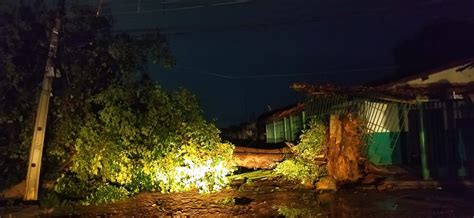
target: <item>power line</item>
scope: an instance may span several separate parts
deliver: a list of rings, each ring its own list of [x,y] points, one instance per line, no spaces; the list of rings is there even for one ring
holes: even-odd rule
[[[250,23],[242,23],[234,25],[221,26],[207,27],[208,28],[199,27],[169,28],[160,28],[160,31],[167,34],[179,35],[184,34],[198,32],[219,32],[231,30],[245,29],[260,28],[265,28],[283,26],[291,26],[308,23],[319,22],[326,18],[337,18],[339,19],[349,17],[366,15],[373,14],[373,11],[355,11],[350,14],[346,14],[343,16],[337,14],[333,15],[307,15],[294,17],[290,16],[282,17],[269,21],[257,23],[254,22]],[[137,29],[117,30],[113,32],[125,32],[133,34],[136,33],[142,33],[151,32],[156,30],[156,28],[135,28]]]
[[[256,2],[253,0],[232,0],[230,1],[226,1],[208,4],[203,4],[187,6],[182,7],[170,8],[155,9],[149,10],[138,10],[134,9],[125,11],[116,12],[112,12],[108,14],[104,14],[104,16],[123,15],[136,15],[154,13],[160,13],[172,11],[183,11],[193,9],[199,9],[209,7],[233,5]],[[360,10],[358,11],[352,10],[352,12],[361,12],[366,14],[370,14],[366,12],[373,12],[388,11],[394,8],[388,7],[381,8],[375,8]],[[169,4],[181,2],[182,1],[177,1],[165,2],[165,4]],[[340,7],[336,9],[352,9],[352,7]],[[136,9],[136,3],[128,3],[128,5],[132,5]],[[339,16],[345,14],[334,14],[331,16]],[[84,16],[93,16],[91,15],[81,15]],[[288,12],[293,12],[293,10],[289,10]],[[161,1],[160,4],[164,4]],[[285,12],[279,12],[285,14]],[[146,4],[151,4],[150,2]],[[404,9],[406,8],[401,8]],[[348,11],[343,11],[346,12]]]
[[[171,8],[154,9],[148,10],[142,10],[140,5],[145,4],[138,0],[137,4],[134,3],[136,9],[134,10],[123,11],[107,13],[104,13],[103,16],[124,15],[138,15],[142,14],[159,13],[169,12],[180,11],[210,7],[228,6],[247,3],[249,3],[255,0],[240,0],[226,1],[209,4],[194,5],[181,7]],[[84,17],[95,16],[91,14],[89,15],[80,15],[75,17]]]
[[[388,14],[397,9],[401,9],[406,10],[406,8],[398,7],[378,7],[380,8],[375,8],[360,10],[350,10],[352,11],[343,10],[335,13],[322,15],[315,15],[312,13],[307,13],[300,16],[293,16],[279,17],[275,19],[257,23],[253,22],[241,23],[233,25],[225,25],[209,27],[196,27],[192,26],[177,28],[176,27],[160,28],[160,31],[169,35],[179,35],[200,32],[219,32],[233,30],[257,28],[265,28],[283,26],[291,26],[309,23],[318,22],[329,19],[335,20],[338,19],[344,19],[350,17],[373,15]],[[113,32],[124,32],[132,34],[137,34],[155,31],[156,27],[154,28],[138,28],[122,30],[116,30]],[[470,20],[474,19],[474,17],[467,16],[460,19]],[[421,7],[426,7],[426,5],[418,5]],[[416,7],[410,9],[416,10]]]
[[[245,3],[256,2],[253,0],[233,0],[229,1],[226,1],[214,3],[206,4],[201,4],[182,7],[175,8],[161,9],[147,10],[143,10],[139,13],[137,13],[137,10],[132,10],[117,12],[112,13],[109,15],[116,14],[133,14],[156,13],[164,12],[169,11],[193,9],[208,7],[217,6],[228,5],[232,5]],[[163,2],[158,2],[162,5],[180,3],[178,2],[182,2],[178,0],[177,1]],[[430,2],[416,5],[422,7],[426,7],[427,5],[434,4],[433,2]],[[375,8],[376,10],[379,9],[392,9],[396,7],[388,7],[386,6],[382,8]],[[400,9],[406,10],[408,8],[402,7],[397,7]],[[352,9],[354,7],[341,7],[338,9],[344,8],[348,8]],[[132,4],[136,4],[134,3],[129,3],[129,5]],[[152,3],[147,3],[150,4]]]
[[[226,1],[214,3],[206,4],[201,4],[189,6],[174,8],[165,9],[143,10],[139,13],[137,13],[137,10],[132,10],[119,12],[115,12],[109,15],[116,14],[120,15],[131,14],[136,14],[157,13],[169,11],[175,11],[192,9],[196,9],[200,8],[217,6],[232,5],[247,3],[256,2],[253,0],[233,0],[229,1]],[[438,3],[440,3],[437,1],[431,1],[427,2],[423,2],[416,6],[424,7]],[[181,2],[183,1],[177,0],[175,1],[171,1],[159,2],[159,4],[163,5],[172,4],[176,4]],[[397,7],[400,9],[406,10],[406,8],[404,7]],[[387,7],[382,8],[385,9],[392,9],[394,8]],[[354,7],[343,7],[346,8],[350,8],[352,9]],[[129,3],[129,5],[134,4],[136,3]],[[147,4],[151,4],[153,3],[149,3]]]
[[[306,14],[297,17],[291,16],[282,17],[272,20],[258,23],[252,22],[224,26],[204,27],[187,27],[175,28],[177,27],[160,28],[161,32],[170,35],[179,35],[200,32],[219,32],[233,30],[256,28],[265,28],[281,26],[289,26],[322,21],[322,20],[327,18],[338,19],[349,17],[369,15],[386,14],[396,9],[401,9],[406,10],[406,8],[391,5],[392,6],[350,11],[344,10],[340,10],[348,7],[339,7],[340,12],[338,12],[331,14],[322,15]],[[240,0],[226,1],[209,4],[194,5],[182,7],[150,10],[141,10],[140,8],[141,0],[138,0],[138,10],[137,7],[137,2],[129,4],[135,4],[135,10],[119,12],[103,13],[104,16],[108,16],[132,14],[140,14],[155,13],[171,11],[175,12],[203,8],[210,6],[231,5],[254,2],[254,0]],[[151,28],[138,28],[122,30],[115,30],[112,32],[124,32],[132,34],[138,34],[156,31],[156,27]],[[161,2],[159,3],[171,4],[183,2],[179,0],[173,1]],[[87,16],[92,16],[90,15],[76,15],[76,17]],[[426,7],[426,4],[422,5],[416,5],[420,7]],[[288,13],[279,13],[283,15]],[[473,19],[472,17],[465,19]]]
[[[206,70],[198,69],[194,68],[177,66],[174,68],[188,70],[201,74],[229,80],[250,79],[276,78],[282,78],[310,76],[320,75],[321,76],[326,76],[332,74],[348,73],[359,72],[364,72],[384,70],[395,70],[397,66],[391,65],[389,66],[368,67],[366,68],[355,68],[343,70],[329,71],[323,71],[308,73],[284,74],[274,74],[252,75],[241,76],[226,74],[213,73]]]

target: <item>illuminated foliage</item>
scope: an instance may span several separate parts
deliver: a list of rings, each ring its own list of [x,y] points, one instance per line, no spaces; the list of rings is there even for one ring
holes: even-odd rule
[[[90,101],[90,108],[97,111],[88,115],[86,123],[81,129],[75,144],[76,151],[71,169],[72,177],[82,182],[77,184],[87,183],[97,187],[108,186],[97,193],[90,193],[85,202],[92,203],[110,202],[110,198],[116,196],[121,197],[125,192],[119,191],[123,188],[132,194],[144,190],[167,192],[185,191],[195,189],[201,192],[209,192],[219,190],[227,184],[226,176],[233,171],[230,161],[232,157],[233,145],[222,143],[218,135],[220,131],[213,125],[203,120],[196,98],[190,93],[185,90],[180,90],[170,94],[163,91],[156,85],[151,83],[147,85],[132,84],[124,85],[115,85],[95,96]],[[115,193],[106,194],[108,190]],[[63,190],[58,190],[61,195]],[[99,199],[102,195],[105,199]]]
[[[106,17],[86,16],[95,12],[73,4],[63,22],[56,63],[62,77],[54,79],[42,169],[43,179],[56,180],[54,191],[49,196],[87,203],[107,203],[144,190],[153,190],[167,192],[197,189],[203,193],[221,189],[227,182],[225,176],[233,171],[229,163],[233,149],[232,145],[221,142],[218,129],[203,119],[201,110],[194,95],[185,90],[179,90],[168,94],[148,78],[146,68],[148,60],[166,67],[172,67],[174,63],[165,39],[159,32],[133,37],[126,34],[112,34],[110,19]],[[8,5],[1,4],[0,53],[0,141],[0,178],[10,178],[0,180],[0,189],[24,178],[33,122],[49,43],[48,36],[53,14],[44,2],[39,0],[32,3],[19,2]]]
[[[292,149],[297,153],[300,158],[307,160],[313,160],[318,155],[323,155],[326,150],[326,145],[327,129],[325,125],[320,121],[314,119],[309,122],[309,127],[303,131],[299,138],[299,143]]]
[[[224,143],[216,143],[215,146],[203,149],[198,144],[188,143],[170,152],[170,154],[161,159],[144,163],[143,172],[149,176],[154,187],[163,192],[187,191],[196,188],[201,192],[205,192],[218,191],[228,184],[226,176],[233,171],[232,167],[229,163],[232,156],[232,146]]]
[[[299,143],[295,146],[292,149],[296,156],[279,163],[275,169],[275,173],[282,175],[290,180],[299,181],[303,183],[312,183],[326,174],[326,170],[324,166],[317,165],[316,157],[324,154],[326,149],[326,137],[327,128],[322,122],[315,120],[311,120],[308,129],[304,130],[300,137]]]

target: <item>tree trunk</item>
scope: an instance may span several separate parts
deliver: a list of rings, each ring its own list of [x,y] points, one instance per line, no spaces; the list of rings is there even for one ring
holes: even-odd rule
[[[279,149],[262,149],[252,148],[246,147],[236,146],[234,150],[233,159],[234,165],[241,167],[255,169],[270,169],[274,167],[277,163],[283,161],[287,157],[292,155],[290,149],[286,147]]]
[[[264,154],[290,154],[291,152],[290,148],[286,147],[281,148],[277,149],[262,149],[254,148],[239,146],[235,146],[234,151],[234,153],[245,153]]]
[[[328,162],[327,164],[327,168],[329,176],[333,177],[337,182],[342,183],[353,182],[360,178],[361,174],[359,168],[359,160],[361,156],[360,151],[362,144],[358,130],[359,123],[357,119],[352,118],[350,114],[341,117],[333,115],[330,118],[330,133],[327,157]]]

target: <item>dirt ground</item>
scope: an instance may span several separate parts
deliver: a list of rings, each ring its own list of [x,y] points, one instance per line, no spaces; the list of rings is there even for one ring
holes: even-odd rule
[[[165,194],[157,193],[142,193],[132,199],[107,205],[97,206],[86,206],[64,209],[44,209],[37,206],[13,206],[0,208],[0,217],[16,217],[31,216],[44,217],[55,216],[108,217],[179,216],[205,216],[274,217],[278,216],[295,217],[474,217],[474,196],[471,190],[451,190],[441,189],[398,191],[385,191],[352,189],[340,190],[336,192],[320,192],[305,188],[296,184],[285,182],[277,178],[251,181],[243,181],[234,183],[231,188],[218,193],[208,194],[201,194],[193,192]]]

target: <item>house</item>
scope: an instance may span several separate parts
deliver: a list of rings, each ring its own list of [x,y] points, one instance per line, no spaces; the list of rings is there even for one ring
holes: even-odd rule
[[[469,59],[426,72],[396,80],[375,86],[363,87],[337,87],[329,85],[320,86],[295,84],[292,89],[306,93],[309,97],[305,103],[294,105],[267,115],[265,121],[267,143],[277,143],[283,141],[295,141],[300,131],[305,127],[307,120],[314,118],[322,120],[328,120],[330,115],[349,113],[355,114],[362,122],[361,131],[366,145],[364,151],[371,162],[380,165],[402,164],[409,168],[422,171],[424,178],[450,178],[454,176],[464,177],[474,174],[474,70],[473,65],[474,59]]]
[[[424,132],[425,138],[425,145],[427,149],[426,156],[428,160],[427,167],[431,175],[440,178],[448,178],[456,175],[462,177],[474,174],[474,104],[474,66],[473,68],[474,59],[466,59],[447,65],[443,67],[404,78],[388,83],[381,85],[381,88],[394,90],[399,89],[412,89],[425,90],[425,100],[421,103],[418,108],[414,108],[408,112],[408,123],[403,156],[408,157],[416,157],[421,152],[420,147],[415,145],[420,144],[420,134]],[[418,157],[413,160],[409,158],[405,158],[405,163],[415,165],[420,162]]]
[[[468,98],[472,101],[474,101],[474,58],[471,58],[453,63],[440,68],[435,69],[396,80],[379,86],[380,88],[393,89],[398,89],[407,87],[421,89],[428,89],[434,94],[438,93],[443,95],[436,98],[453,99],[463,99]]]
[[[267,143],[277,143],[285,141],[295,141],[300,133],[303,128],[304,130],[306,123],[306,117],[303,103],[300,103],[274,111],[266,116],[263,122],[265,125],[265,134]]]

